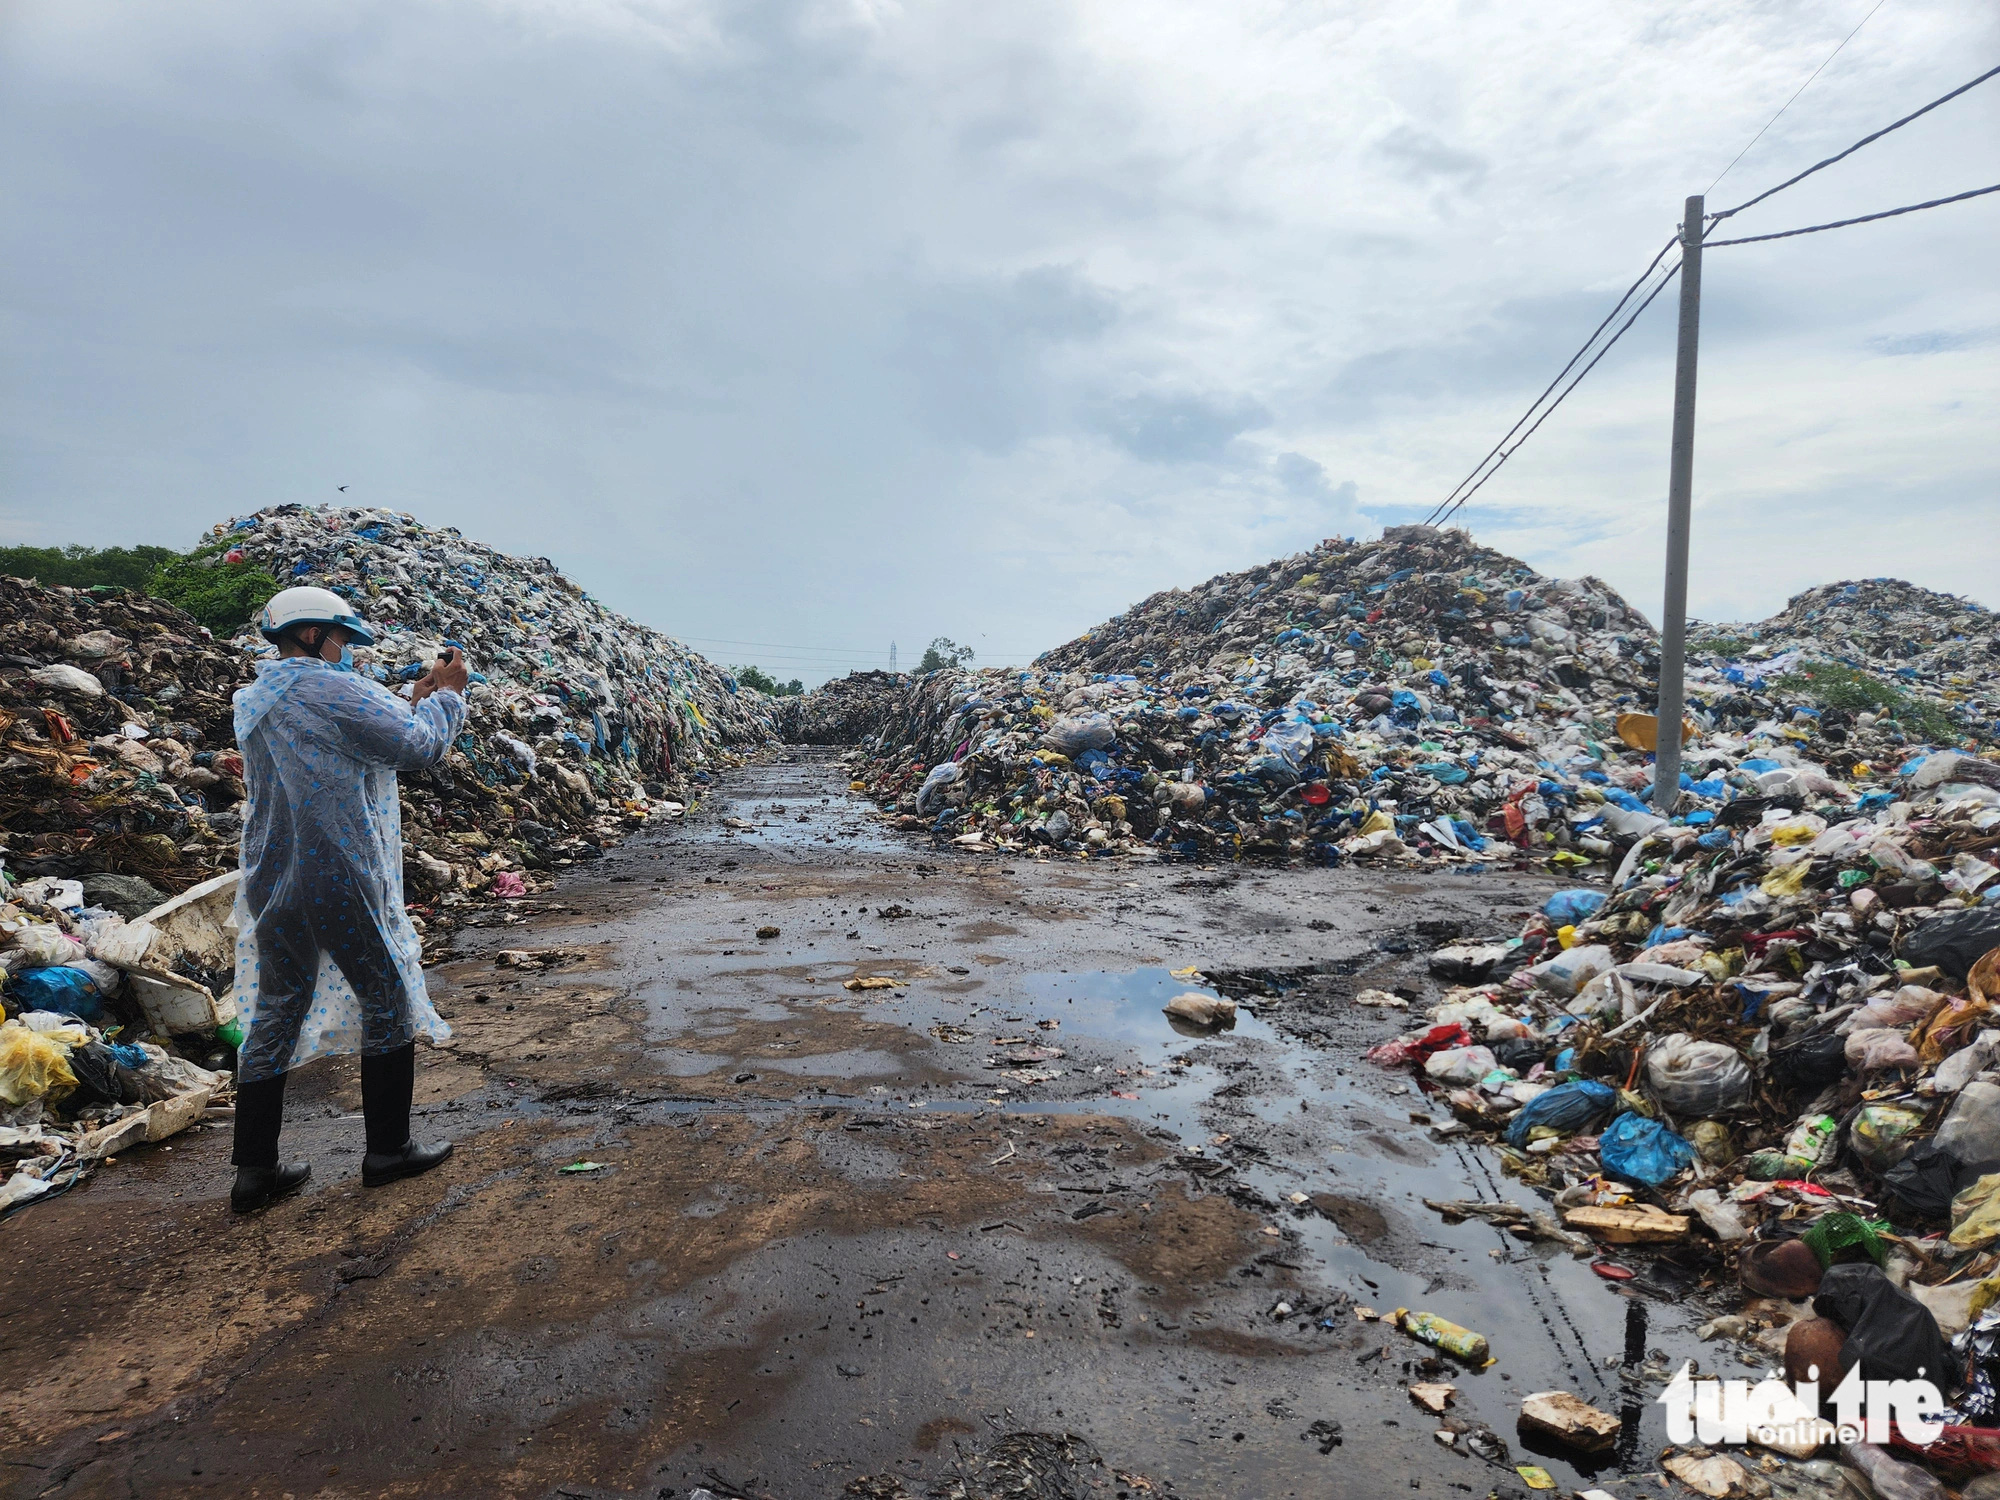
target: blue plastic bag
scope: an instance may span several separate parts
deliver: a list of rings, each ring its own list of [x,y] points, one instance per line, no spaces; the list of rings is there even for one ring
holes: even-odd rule
[[[1579,888],[1557,892],[1549,898],[1544,907],[1544,914],[1559,925],[1574,925],[1589,919],[1605,904],[1608,895],[1602,891]]]
[[[1691,1164],[1697,1152],[1692,1144],[1661,1123],[1629,1111],[1617,1117],[1599,1136],[1600,1161],[1607,1174],[1646,1187],[1657,1187]]]
[[[1550,1089],[1536,1096],[1514,1116],[1508,1127],[1506,1138],[1509,1144],[1518,1147],[1526,1145],[1530,1130],[1543,1126],[1571,1134],[1586,1128],[1611,1108],[1616,1099],[1616,1090],[1605,1084],[1591,1080],[1573,1080]]]
[[[14,977],[9,990],[24,1010],[43,1010],[90,1020],[95,1019],[102,1011],[101,996],[89,975],[81,970],[65,966],[47,966],[23,970]]]

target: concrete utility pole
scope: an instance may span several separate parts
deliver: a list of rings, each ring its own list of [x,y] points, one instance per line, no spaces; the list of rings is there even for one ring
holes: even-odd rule
[[[889,652],[889,670],[892,675],[897,672],[897,649],[896,642],[892,640]]]
[[[1687,584],[1695,413],[1704,196],[1686,198],[1682,234],[1678,342],[1671,447],[1667,543],[1658,704],[1654,804],[1661,816],[1671,816],[1678,797],[1681,769]]]

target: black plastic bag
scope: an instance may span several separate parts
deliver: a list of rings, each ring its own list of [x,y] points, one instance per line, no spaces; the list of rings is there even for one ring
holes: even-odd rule
[[[1847,1334],[1842,1356],[1843,1373],[1858,1364],[1864,1380],[1928,1379],[1948,1393],[1963,1383],[1960,1367],[1929,1309],[1895,1285],[1873,1263],[1848,1263],[1829,1266],[1813,1299],[1814,1312],[1840,1326]],[[1831,1390],[1823,1371],[1822,1389]]]
[[[1768,1057],[1769,1076],[1780,1088],[1819,1090],[1843,1078],[1849,1070],[1845,1055],[1845,1039],[1829,1028],[1771,1047]]]
[[[1937,916],[1919,925],[1902,943],[1901,957],[1916,968],[1935,966],[1956,979],[1964,980],[1975,963],[1985,954],[2000,945],[2000,905],[1986,903],[1970,909]]]
[[[1951,1201],[1956,1194],[1988,1173],[2000,1172],[2000,1162],[1966,1163],[1931,1138],[1918,1142],[1881,1178],[1891,1199],[1913,1217],[1930,1223],[1948,1220]]]
[[[1547,1039],[1535,1037],[1522,1037],[1503,1040],[1490,1045],[1497,1061],[1502,1066],[1512,1068],[1524,1074],[1547,1056],[1549,1045]]]

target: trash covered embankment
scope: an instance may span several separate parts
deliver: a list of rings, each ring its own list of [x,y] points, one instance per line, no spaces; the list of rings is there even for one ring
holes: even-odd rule
[[[1795,1382],[1820,1365],[1825,1392],[1852,1366],[1867,1380],[1933,1379],[1953,1403],[1942,1440],[1896,1457],[1852,1443],[1839,1447],[1843,1462],[1877,1473],[1874,1493],[1941,1494],[1925,1469],[1955,1481],[2000,1466],[2000,953],[2000,762],[1947,752],[1912,758],[1882,790],[1865,790],[1803,765],[1786,786],[1745,790],[1710,821],[1667,824],[1632,848],[1610,887],[1562,890],[1518,932],[1438,949],[1430,968],[1450,988],[1421,1027],[1370,1052],[1377,1065],[1412,1072],[1464,1130],[1490,1138],[1511,1173],[1550,1202],[1537,1214],[1505,1201],[1432,1202],[1446,1217],[1492,1217],[1523,1235],[1572,1245],[1610,1278],[1640,1278],[1653,1294],[1700,1299],[1713,1310],[1702,1336],[1736,1342]],[[1799,1458],[1836,1443],[1804,1413],[1765,1445]]]
[[[355,650],[357,669],[394,687],[417,679],[448,643],[463,648],[475,668],[467,732],[439,768],[403,776],[406,890],[417,900],[484,888],[496,872],[546,869],[599,856],[603,845],[656,810],[678,811],[688,781],[777,736],[772,703],[670,637],[607,610],[543,559],[513,558],[463,537],[455,528],[429,529],[408,516],[381,510],[283,506],[240,518],[216,530],[233,544],[225,557],[267,569],[283,583],[323,586],[348,599],[378,631],[377,645]],[[234,643],[253,657],[274,654],[268,642],[246,630]]]
[[[1664,822],[1651,807],[1658,638],[1650,625],[1600,580],[1551,580],[1455,531],[1400,526],[1374,542],[1329,541],[1305,554],[1154,597],[1023,671],[931,672],[891,695],[830,685],[804,699],[867,704],[881,715],[856,756],[857,783],[908,827],[929,829],[964,846],[1163,853],[1191,859],[1255,857],[1431,866],[1519,858],[1604,874]],[[1768,683],[1718,652],[1692,662],[1684,810],[1698,821],[1732,800],[1835,775],[1884,784],[1917,743],[1990,743],[1991,651],[1958,645],[1934,701],[1883,690],[1873,707],[1827,707],[1795,669]],[[1992,616],[1942,596],[1928,596],[1989,633]]]
[[[224,644],[173,605],[122,589],[74,590],[0,578],[0,960],[5,1018],[0,1027],[0,1168],[12,1171],[0,1208],[65,1186],[124,1144],[180,1130],[227,1088],[236,1030],[232,996],[234,870],[245,788],[233,738],[231,694],[275,648],[250,630]],[[405,691],[449,641],[464,647],[475,667],[467,731],[438,768],[402,775],[405,897],[433,939],[476,899],[522,897],[558,867],[593,858],[652,813],[675,814],[712,769],[775,737],[774,706],[677,642],[604,609],[543,560],[518,560],[391,512],[286,506],[220,526],[206,566],[267,569],[278,582],[308,582],[341,592],[379,631],[378,645],[355,650],[357,670]]]

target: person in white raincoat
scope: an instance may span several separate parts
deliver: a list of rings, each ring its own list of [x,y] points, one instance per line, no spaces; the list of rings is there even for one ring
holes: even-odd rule
[[[418,1146],[409,1135],[416,1037],[440,1042],[451,1034],[428,1000],[418,938],[404,908],[398,770],[435,764],[465,726],[467,667],[456,648],[435,664],[406,701],[352,670],[352,643],[371,644],[373,635],[339,595],[303,586],[282,591],[265,606],[259,629],[281,649],[235,697],[235,728],[248,790],[242,841],[235,990],[247,1033],[239,1050],[232,1209],[247,1213],[305,1184],[310,1165],[278,1161],[285,1083],[290,1069],[319,1057],[360,1051],[366,1142],[362,1182],[373,1187],[431,1169],[451,1154],[449,1142]]]

